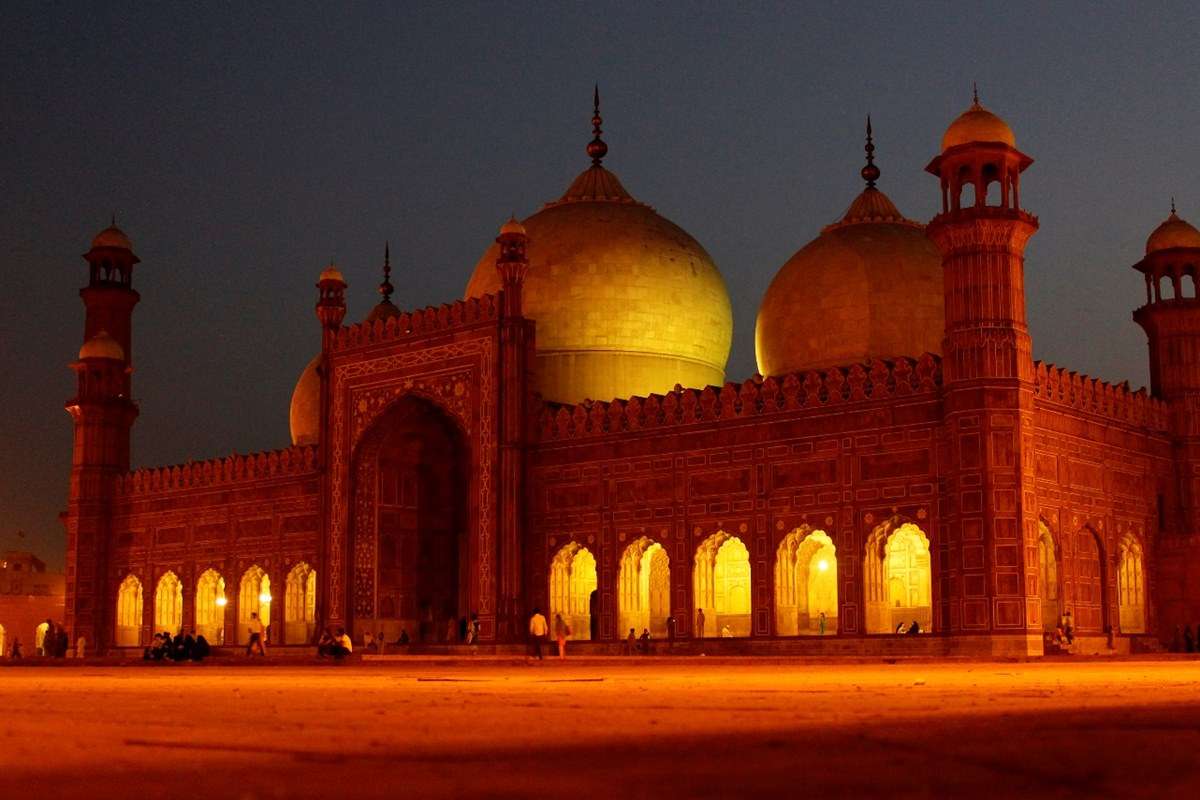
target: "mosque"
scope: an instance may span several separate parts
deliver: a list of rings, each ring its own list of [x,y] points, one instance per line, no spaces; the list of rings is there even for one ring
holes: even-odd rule
[[[291,447],[131,472],[134,283],[135,249],[115,224],[97,234],[87,255],[84,342],[73,364],[79,390],[66,404],[75,432],[67,526],[67,627],[101,653],[144,646],[156,630],[194,630],[218,644],[244,642],[252,612],[269,621],[271,644],[308,646],[325,626],[442,642],[449,622],[477,614],[483,642],[520,642],[534,606],[562,615],[579,639],[618,643],[630,629],[665,636],[669,623],[683,646],[717,637],[751,650],[875,653],[898,647],[932,654],[1041,655],[1046,631],[1069,619],[1081,644],[1096,653],[1149,649],[1175,625],[1200,621],[1200,303],[1195,292],[1200,233],[1174,212],[1153,231],[1133,268],[1145,276],[1146,300],[1132,315],[1149,337],[1151,391],[1101,381],[1033,359],[1025,307],[1023,250],[1039,221],[1021,206],[1020,175],[1032,164],[1007,123],[976,101],[947,127],[927,171],[935,177],[942,211],[926,224],[906,218],[879,188],[869,122],[862,189],[843,214],[781,266],[763,299],[754,332],[759,375],[726,381],[733,317],[722,273],[699,241],[632,195],[607,166],[597,96],[588,165],[560,196],[523,221],[507,221],[468,279],[463,299],[434,308],[403,310],[394,305],[387,257],[379,302],[362,321],[346,321],[346,281],[333,264],[318,275],[316,307],[322,346],[296,384],[290,410]]]

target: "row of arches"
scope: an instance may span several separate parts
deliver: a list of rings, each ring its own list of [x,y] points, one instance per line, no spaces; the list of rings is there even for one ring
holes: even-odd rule
[[[1070,612],[1072,626],[1082,633],[1101,633],[1112,624],[1106,618],[1106,563],[1099,537],[1088,528],[1063,536],[1058,542],[1044,521],[1039,521],[1038,557],[1039,567],[1039,591],[1042,607],[1042,622],[1044,630],[1053,631]],[[1147,627],[1145,557],[1141,542],[1128,531],[1119,539],[1117,549],[1117,628],[1124,634],[1145,634]]]
[[[888,524],[876,528],[868,542],[864,568],[868,633],[889,633],[916,620],[924,632],[932,625],[931,564],[928,536],[914,523]],[[786,535],[777,548],[774,569],[775,634],[782,636],[819,635],[838,631],[838,554],[832,538],[823,530],[803,526]],[[692,564],[694,636],[703,638],[751,636],[751,567],[749,550],[738,536],[720,530],[699,543]],[[617,586],[617,613],[619,633],[648,631],[655,637],[665,636],[672,611],[669,555],[663,544],[643,535],[629,544],[621,555]],[[599,611],[598,575],[595,555],[585,546],[573,541],[562,546],[550,561],[549,588],[551,619],[560,614],[578,639],[597,638]]]
[[[1173,273],[1162,275],[1156,279],[1149,273],[1146,277],[1147,304],[1176,299],[1193,299],[1197,298],[1195,279],[1190,271],[1180,274]]]
[[[312,641],[316,622],[316,573],[307,562],[298,562],[285,578],[283,643],[302,644]],[[194,634],[203,636],[213,645],[226,644],[226,581],[216,569],[207,569],[197,580],[193,599],[195,613]],[[251,614],[256,614],[268,625],[271,619],[271,581],[268,573],[256,564],[242,574],[237,597],[237,632],[234,638],[239,643],[247,643]],[[130,573],[122,580],[117,593],[115,639],[116,646],[140,646],[144,615],[144,596],[142,582]],[[174,572],[169,571],[160,577],[154,591],[152,631],[178,634],[183,628],[183,583]]]

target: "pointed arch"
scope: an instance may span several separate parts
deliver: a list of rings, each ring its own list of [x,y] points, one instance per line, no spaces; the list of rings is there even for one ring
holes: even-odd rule
[[[902,623],[906,627],[916,620],[922,633],[929,632],[932,626],[932,581],[930,544],[927,534],[915,523],[894,517],[874,528],[867,540],[864,561],[864,585],[866,616],[866,632],[871,633],[894,633]]]
[[[1058,550],[1052,532],[1044,520],[1038,519],[1038,558],[1039,596],[1041,600],[1042,630],[1051,632],[1056,629],[1063,614],[1061,598],[1062,592]]]
[[[227,603],[225,592],[225,579],[214,569],[207,569],[197,581],[195,592],[195,631],[198,636],[203,636],[212,645],[224,644],[225,610]]]
[[[288,644],[304,644],[312,641],[316,623],[315,607],[316,587],[316,572],[305,562],[301,561],[296,564],[288,574],[285,585],[285,602],[284,641]]]
[[[249,627],[251,614],[257,614],[263,625],[269,627],[271,618],[270,614],[272,601],[270,576],[258,565],[253,565],[245,571],[242,577],[239,590],[238,619],[239,623],[237,639],[239,644],[246,644],[249,640]]]
[[[1131,533],[1127,533],[1121,538],[1118,548],[1118,560],[1117,583],[1120,631],[1124,634],[1140,634],[1146,632],[1146,601],[1144,563],[1144,553],[1140,541]]]
[[[708,638],[720,637],[727,626],[732,636],[751,636],[751,568],[748,551],[741,539],[723,531],[719,531],[702,541],[696,551],[693,576],[694,607],[697,611],[696,620],[698,624],[700,609],[705,615],[703,635]],[[697,635],[702,634],[697,623]]]
[[[837,585],[838,579],[836,547],[827,533],[804,525],[794,530],[784,537],[777,549],[774,576],[776,634],[784,636],[830,633],[837,631],[838,600]],[[824,626],[820,621],[824,613]]]
[[[119,586],[117,594],[115,640],[116,646],[138,646],[141,642],[141,630],[143,615],[143,589],[140,580],[132,574],[128,574]]]
[[[1069,586],[1070,592],[1064,591],[1064,614],[1077,633],[1102,634],[1107,624],[1105,583],[1106,577],[1104,550],[1098,533],[1089,526],[1084,526],[1062,540],[1062,564],[1064,576],[1064,588]]]
[[[552,630],[556,614],[561,614],[563,619],[570,628],[574,639],[593,639],[593,613],[597,608],[598,578],[595,558],[589,549],[576,542],[569,542],[561,548],[552,560],[550,572],[550,615],[549,620]]]
[[[670,615],[670,567],[668,554],[663,545],[643,535],[628,545],[621,558],[618,585],[618,638],[623,638],[632,627],[638,635],[644,629],[648,629],[653,637],[665,637],[667,633],[667,619]]]
[[[173,636],[179,634],[182,628],[182,613],[183,601],[182,584],[177,575],[172,571],[168,571],[161,576],[156,587],[155,598],[154,632],[168,632]]]

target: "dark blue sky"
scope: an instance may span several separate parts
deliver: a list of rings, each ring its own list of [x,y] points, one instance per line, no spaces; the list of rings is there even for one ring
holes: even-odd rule
[[[1008,120],[1035,163],[1022,180],[1022,201],[1042,222],[1028,250],[1026,281],[1035,356],[1107,379],[1147,382],[1144,336],[1129,318],[1144,289],[1130,267],[1175,194],[1182,214],[1200,223],[1199,12],[1194,4],[879,4],[589,4],[256,6],[207,4],[147,14],[142,4],[104,9],[82,4],[5,4],[0,12],[0,238],[5,286],[0,295],[0,369],[5,413],[0,419],[0,547],[26,544],[60,565],[72,426],[61,405],[74,391],[67,365],[80,346],[84,263],[79,257],[114,210],[142,259],[134,278],[143,300],[135,315],[135,464],[154,465],[287,445],[287,406],[296,376],[320,344],[313,311],[315,275],[334,256],[348,278],[351,318],[361,318],[373,302],[384,239],[391,240],[399,305],[413,307],[456,299],[497,226],[512,210],[523,217],[558,195],[586,164],[591,85],[600,82],[610,165],[631,192],[689,231],[710,251],[726,277],[734,304],[735,334],[728,375],[737,380],[754,373],[753,328],[758,301],[779,265],[845,209],[860,187],[863,117],[873,115],[883,188],[908,216],[928,220],[938,199],[936,181],[922,172],[948,123],[969,104],[971,81],[978,81],[982,102]]]

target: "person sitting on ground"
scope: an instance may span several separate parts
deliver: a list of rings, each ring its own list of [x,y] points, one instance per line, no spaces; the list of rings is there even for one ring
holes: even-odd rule
[[[398,645],[406,645],[410,644],[410,638],[406,628],[402,628],[400,635],[397,642]]]
[[[915,635],[920,633],[921,629],[919,624],[917,620],[913,620],[906,633],[910,635]]]
[[[634,628],[631,627],[626,638],[624,646],[624,655],[633,655],[636,645],[637,637]]]
[[[319,658],[323,658],[327,656],[332,656],[332,649],[334,645],[334,639],[330,628],[326,627],[322,632],[317,645],[317,654]]]
[[[158,658],[158,652],[161,647],[161,634],[155,632],[151,644],[143,650],[143,660],[150,660]]]
[[[899,634],[905,634],[907,630],[907,626],[903,622],[899,622],[894,633]]]
[[[351,638],[346,632],[344,628],[339,627],[335,636],[332,650],[332,654],[335,659],[341,659],[353,653],[353,646]]]
[[[195,662],[200,662],[210,654],[210,646],[205,636],[201,634],[196,637],[190,658]]]
[[[722,638],[733,638],[732,632],[728,624],[723,624],[720,633]]]
[[[642,633],[639,638],[638,649],[644,655],[648,655],[650,651],[650,643],[651,637],[648,629],[644,628]]]

